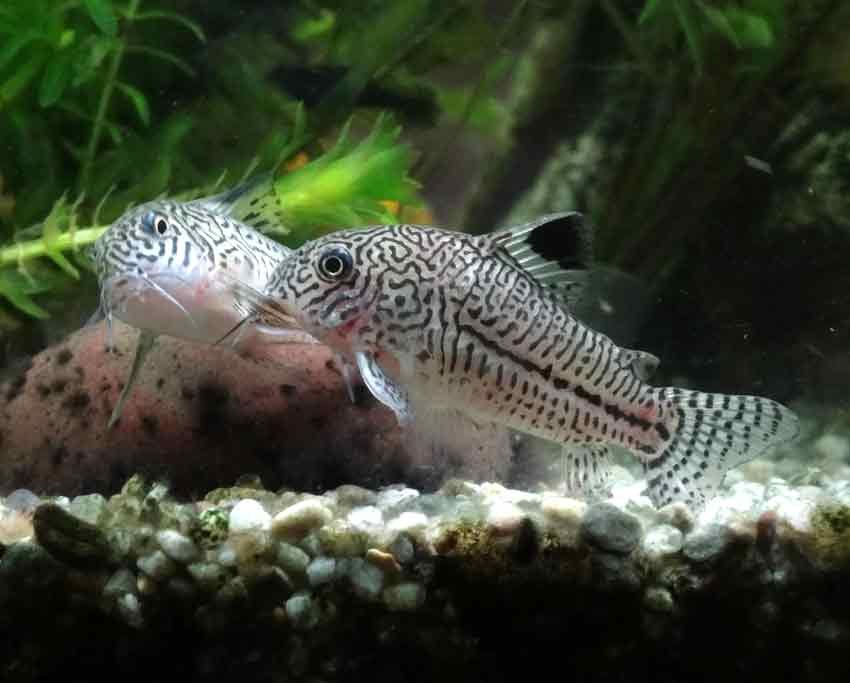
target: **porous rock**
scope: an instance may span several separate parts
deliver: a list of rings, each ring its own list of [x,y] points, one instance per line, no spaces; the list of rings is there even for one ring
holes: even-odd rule
[[[88,326],[35,356],[27,372],[14,380],[15,392],[0,384],[0,432],[4,437],[0,456],[0,492],[26,487],[44,494],[74,495],[94,490],[106,495],[116,492],[132,472],[142,471],[150,478],[168,478],[175,492],[187,495],[230,484],[245,472],[255,472],[272,490],[284,486],[300,490],[329,489],[344,483],[376,488],[403,480],[418,488],[436,489],[447,476],[459,476],[477,480],[504,479],[510,467],[512,448],[508,431],[498,428],[459,430],[439,449],[399,428],[394,414],[360,389],[357,404],[351,404],[329,349],[321,345],[274,345],[248,358],[223,345],[214,347],[160,336],[151,351],[115,428],[107,429],[108,418],[127,377],[138,333],[121,323],[114,324],[114,352],[106,352],[106,324]],[[65,362],[56,362],[60,352]]]

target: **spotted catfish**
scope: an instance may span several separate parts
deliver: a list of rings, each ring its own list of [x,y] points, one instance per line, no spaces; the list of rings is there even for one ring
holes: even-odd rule
[[[220,278],[222,273],[228,273],[262,291],[277,267],[292,251],[228,215],[226,203],[218,198],[188,202],[162,200],[143,204],[125,213],[94,243],[90,254],[101,284],[100,309],[111,331],[113,316],[141,330],[129,377],[110,418],[110,427],[116,422],[147,354],[159,334],[205,343],[215,343],[226,338],[246,349],[257,343],[316,342],[300,330],[263,326],[252,319],[246,306]]]
[[[698,509],[719,485],[726,471],[797,435],[799,425],[792,411],[767,398],[725,395],[650,385],[646,381],[658,361],[653,356],[622,348],[575,317],[571,311],[582,290],[582,270],[589,261],[590,231],[579,213],[549,215],[529,224],[478,237],[424,226],[396,225],[338,232],[304,245],[280,265],[263,295],[233,283],[269,324],[296,320],[310,335],[353,357],[372,392],[404,421],[415,419],[418,412],[441,406],[566,445],[572,453],[570,487],[587,492],[604,485],[612,443],[626,448],[644,464],[651,498],[657,506],[681,500]]]

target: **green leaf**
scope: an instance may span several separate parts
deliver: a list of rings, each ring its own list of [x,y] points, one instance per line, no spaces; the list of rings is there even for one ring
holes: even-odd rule
[[[131,45],[126,49],[130,52],[134,52],[144,54],[156,58],[173,65],[191,77],[196,76],[195,71],[187,62],[167,51],[144,45]]]
[[[661,7],[661,0],[647,0],[639,16],[638,21],[639,24],[644,23],[656,15]]]
[[[0,296],[4,297],[15,307],[34,318],[43,319],[49,318],[49,313],[34,302],[27,292],[26,280],[21,276],[8,271],[0,271]]]
[[[43,61],[42,57],[26,63],[21,68],[16,70],[12,76],[0,85],[0,110],[11,101],[27,87],[42,67]]]
[[[726,10],[719,9],[715,7],[707,6],[703,3],[698,3],[709,22],[715,30],[725,37],[738,48],[742,47],[738,37],[728,18]]]
[[[117,82],[116,86],[122,93],[126,95],[133,105],[139,118],[144,126],[148,126],[150,122],[150,108],[146,96],[139,90],[133,86],[123,82]]]
[[[74,229],[72,211],[67,208],[65,197],[63,195],[55,204],[44,221],[42,238],[47,256],[59,267],[74,279],[79,279],[79,272],[67,259],[57,247],[57,242],[62,232],[62,227],[65,223],[69,223],[71,228]]]
[[[117,20],[112,8],[112,4],[111,0],[83,0],[83,3],[91,19],[101,32],[108,36],[113,37],[117,35]]]
[[[698,73],[702,73],[704,61],[702,37],[697,20],[695,15],[696,11],[691,3],[683,0],[673,0],[675,12],[684,32],[692,57],[696,64]]]
[[[769,22],[762,16],[731,6],[727,11],[728,20],[734,31],[740,44],[745,47],[754,48],[769,48],[774,42],[774,33]]]
[[[158,20],[167,21],[181,25],[191,31],[200,42],[206,42],[206,37],[203,30],[199,24],[178,13],[165,11],[147,11],[135,14],[133,17],[135,21],[141,21]]]
[[[320,38],[326,35],[334,28],[336,21],[336,17],[334,13],[326,8],[322,8],[318,17],[312,17],[306,18],[296,23],[291,33],[293,39],[299,42],[306,42]]]
[[[75,61],[75,76],[73,82],[73,87],[81,85],[100,73],[99,69],[106,58],[116,46],[117,41],[111,38],[92,34],[78,50],[78,57]]]
[[[71,59],[67,55],[59,53],[48,65],[40,83],[38,100],[41,107],[46,108],[52,106],[58,102],[71,80],[73,72]]]
[[[0,50],[0,71],[13,60],[21,50],[29,44],[37,39],[37,34],[34,32],[29,32],[17,36],[6,43]]]

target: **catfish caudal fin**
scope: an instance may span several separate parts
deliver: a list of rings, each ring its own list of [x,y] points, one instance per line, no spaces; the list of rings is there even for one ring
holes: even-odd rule
[[[513,266],[519,268],[544,287],[550,288],[555,295],[572,308],[577,303],[587,280],[587,271],[592,259],[592,230],[579,212],[548,214],[527,224],[501,230],[483,238],[491,241],[497,249],[496,253]]]
[[[642,457],[648,482],[649,496],[657,507],[681,500],[693,508],[701,508],[719,487],[727,471],[758,456],[770,448],[794,439],[799,433],[798,419],[793,412],[776,402],[766,398],[705,393],[677,388],[658,389],[660,402],[672,411],[666,425],[671,433],[657,454]]]

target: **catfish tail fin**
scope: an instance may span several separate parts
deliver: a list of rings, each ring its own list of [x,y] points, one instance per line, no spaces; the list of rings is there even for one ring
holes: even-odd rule
[[[669,424],[670,437],[656,454],[642,455],[650,497],[657,508],[675,501],[683,501],[694,509],[700,509],[719,487],[727,471],[757,457],[770,448],[793,440],[799,433],[798,419],[791,410],[772,400],[758,397],[713,394],[677,388],[658,389],[660,401],[671,408]]]

